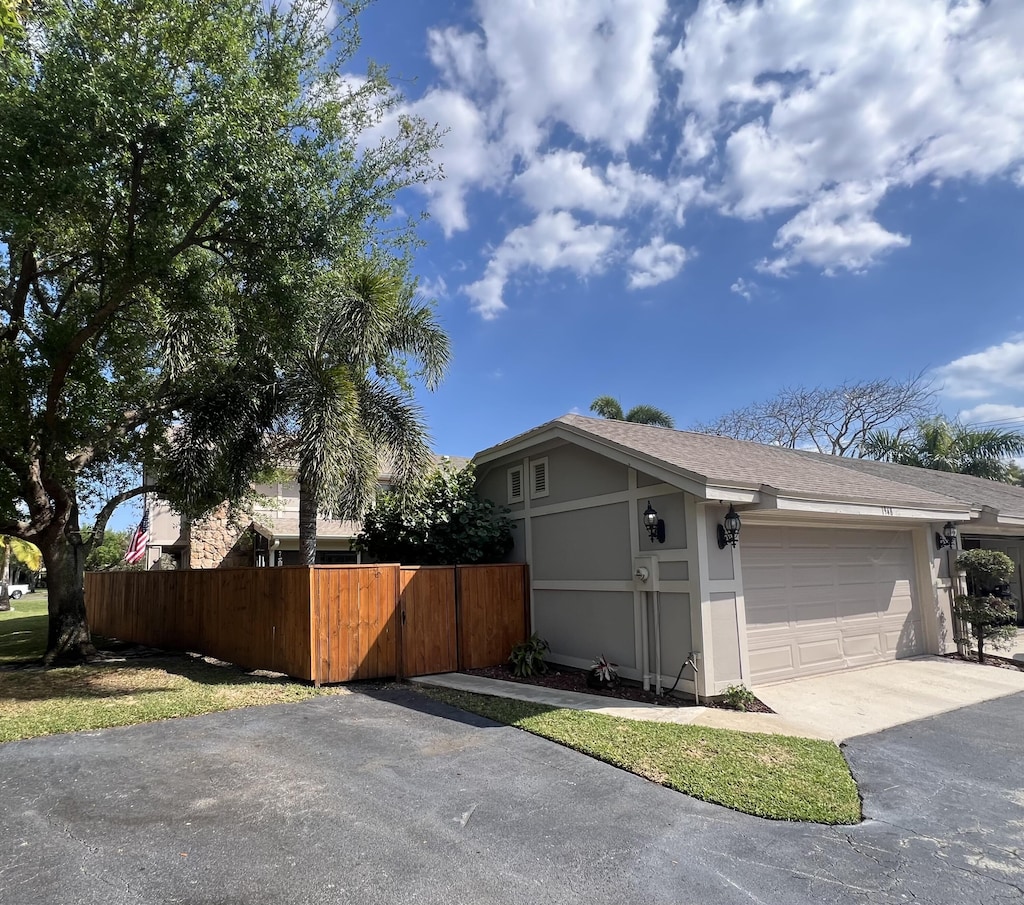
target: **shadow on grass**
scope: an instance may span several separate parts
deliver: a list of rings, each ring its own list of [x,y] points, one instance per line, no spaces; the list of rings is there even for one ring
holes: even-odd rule
[[[44,651],[47,633],[47,617],[45,613],[37,615],[18,616],[16,612],[8,615],[0,621],[0,666],[15,667],[39,662]]]

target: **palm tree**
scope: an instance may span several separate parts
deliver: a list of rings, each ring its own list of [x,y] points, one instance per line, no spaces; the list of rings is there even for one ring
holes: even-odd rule
[[[1024,453],[1024,433],[993,429],[973,429],[957,421],[949,422],[943,417],[918,422],[913,434],[909,438],[897,432],[875,431],[868,435],[862,448],[862,455],[867,458],[941,471],[961,473],[1003,482],[1013,483],[1015,473],[1013,464],[1005,459]]]
[[[599,396],[592,403],[589,409],[603,418],[664,427],[674,428],[674,420],[669,414],[654,406],[643,404],[635,405],[625,414],[618,400],[610,396]]]
[[[2,566],[0,564],[0,612],[10,611],[11,607],[9,595],[10,562],[12,555],[32,571],[38,571],[42,564],[42,555],[40,550],[33,544],[9,535],[1,535],[0,544],[3,548]]]
[[[298,464],[300,560],[310,565],[316,560],[316,514],[358,519],[374,496],[382,466],[388,468],[394,485],[401,486],[423,471],[431,457],[422,412],[413,400],[406,360],[413,360],[420,366],[415,375],[429,390],[437,386],[446,371],[450,354],[449,339],[436,321],[431,307],[415,302],[403,274],[394,267],[370,261],[358,266],[343,286],[322,287],[321,297],[312,302],[295,356],[286,365],[282,387],[291,428],[291,450]]]

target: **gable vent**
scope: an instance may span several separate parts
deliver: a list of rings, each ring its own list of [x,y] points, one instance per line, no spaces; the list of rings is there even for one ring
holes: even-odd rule
[[[542,459],[534,460],[531,464],[532,475],[531,496],[534,498],[547,496],[549,491],[548,484],[548,461],[546,457]]]
[[[523,491],[523,467],[517,466],[508,470],[508,502],[515,502],[522,501],[524,496]]]

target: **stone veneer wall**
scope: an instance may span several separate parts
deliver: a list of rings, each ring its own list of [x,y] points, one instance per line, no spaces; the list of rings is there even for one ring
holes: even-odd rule
[[[190,528],[190,545],[189,566],[194,569],[248,566],[253,564],[253,547],[251,533],[248,527],[238,522],[227,503],[223,503],[208,516],[200,520],[193,521]]]

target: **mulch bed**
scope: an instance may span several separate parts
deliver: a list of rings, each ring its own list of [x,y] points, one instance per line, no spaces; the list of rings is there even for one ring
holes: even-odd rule
[[[587,671],[568,667],[550,665],[548,673],[527,678],[516,677],[504,666],[464,670],[467,674],[505,681],[515,682],[586,694],[603,696],[666,707],[693,707],[695,701],[665,694],[659,697],[652,691],[645,691],[640,684],[627,680],[620,680],[614,687],[601,689],[590,688],[587,684]],[[750,712],[774,713],[758,699],[746,709]],[[731,709],[727,704],[701,700],[701,706]]]
[[[982,665],[1021,671],[1024,671],[1024,661],[1020,661],[1008,658],[986,651],[985,654],[985,661]],[[943,655],[947,658],[978,664],[976,650],[968,656],[963,656],[958,653],[951,653]]]

